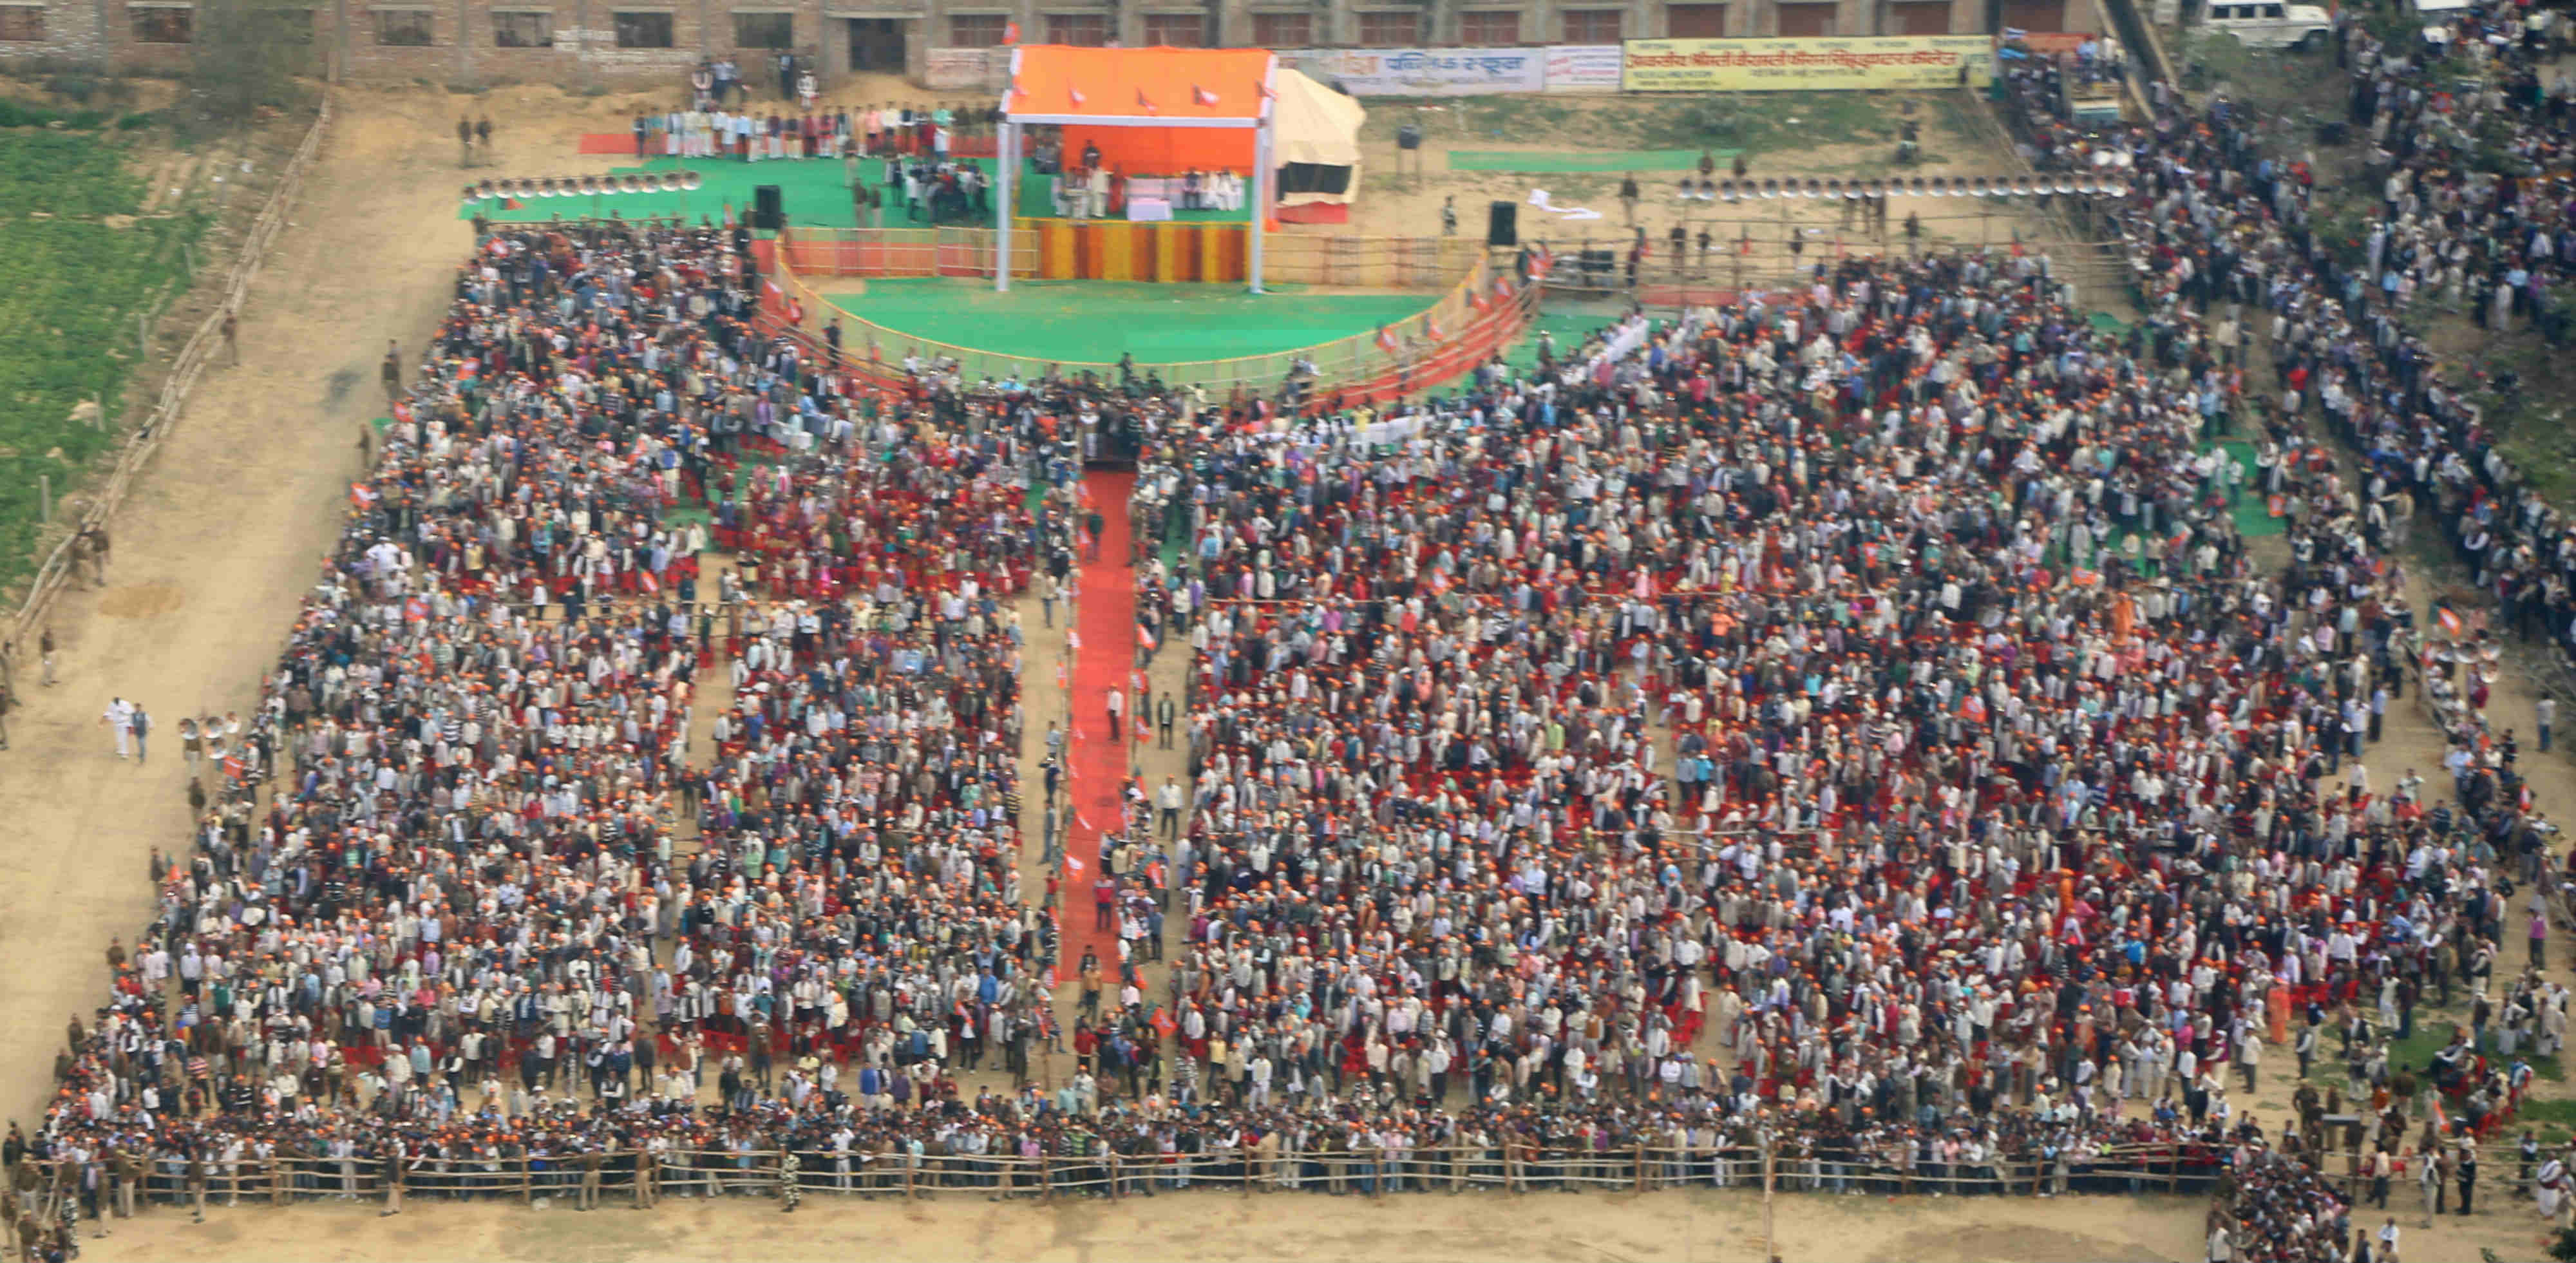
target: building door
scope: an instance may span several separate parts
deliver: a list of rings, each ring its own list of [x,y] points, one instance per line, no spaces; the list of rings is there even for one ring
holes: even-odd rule
[[[853,72],[902,74],[906,69],[906,38],[903,19],[847,18],[849,63]]]

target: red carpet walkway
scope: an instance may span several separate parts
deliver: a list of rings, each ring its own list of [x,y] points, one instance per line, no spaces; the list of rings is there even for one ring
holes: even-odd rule
[[[1117,987],[1116,929],[1097,929],[1095,883],[1099,878],[1099,837],[1119,824],[1120,788],[1128,768],[1125,747],[1132,734],[1122,720],[1120,740],[1112,741],[1107,720],[1107,695],[1127,683],[1134,662],[1135,573],[1126,563],[1130,535],[1126,506],[1135,476],[1125,472],[1091,472],[1085,478],[1086,511],[1097,509],[1105,522],[1098,560],[1081,565],[1077,630],[1080,642],[1069,677],[1071,721],[1067,772],[1074,818],[1067,826],[1064,930],[1059,979],[1076,982],[1084,948],[1095,951],[1109,989]]]

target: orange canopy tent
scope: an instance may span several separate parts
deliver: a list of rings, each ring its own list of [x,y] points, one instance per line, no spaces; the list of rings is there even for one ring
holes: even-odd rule
[[[1252,181],[1250,236],[1251,289],[1260,292],[1263,229],[1269,214],[1275,55],[1264,49],[1101,48],[1042,45],[1014,49],[997,162],[1000,182],[997,212],[1006,231],[997,234],[996,288],[1008,289],[1009,219],[1014,203],[1010,183],[1019,173],[1021,128],[1032,124],[1061,126],[1067,153],[1097,147],[1104,167],[1130,175],[1177,175],[1192,170],[1237,172]]]

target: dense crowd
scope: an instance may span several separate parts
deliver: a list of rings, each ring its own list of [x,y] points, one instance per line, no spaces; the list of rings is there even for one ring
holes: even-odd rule
[[[2132,173],[2100,212],[2132,240],[2149,314],[2124,334],[2095,329],[2039,253],[1820,262],[1802,287],[1658,322],[1636,315],[1519,371],[1497,359],[1436,400],[1290,414],[1119,379],[962,382],[951,364],[909,361],[892,387],[762,326],[742,234],[652,225],[488,232],[262,700],[188,853],[153,863],[162,915],[117,967],[112,1005],[71,1029],[42,1151],[214,1180],[277,1154],[378,1159],[432,1174],[664,1164],[674,1192],[743,1188],[769,1150],[797,1152],[808,1186],[987,1156],[1095,1160],[1150,1192],[1206,1162],[1318,1189],[1482,1177],[1566,1181],[1646,1147],[1671,1181],[1743,1179],[1742,1155],[1769,1148],[1800,1183],[2048,1189],[2142,1151],[2222,1185],[2212,1255],[2307,1260],[2347,1253],[2349,1207],[2318,1175],[2328,1115],[2362,1116],[2365,1148],[2433,1164],[2511,1118],[2530,1067],[2564,1043],[2568,995],[2536,972],[2561,909],[2554,833],[2520,781],[2516,735],[2484,715],[2486,648],[2411,607],[2397,554],[2414,494],[2487,566],[2512,621],[2564,628],[2564,523],[2517,492],[2398,315],[2452,280],[2529,292],[2564,223],[2552,200],[2450,176],[2433,139],[2475,107],[2547,135],[2545,102],[2427,106],[2421,69],[2346,22],[2342,39],[2393,178],[2367,270],[2314,231],[2310,166],[2266,152],[2254,117],[2222,98],[2095,134],[2052,117],[2051,62],[2016,63],[2010,82],[2035,159]],[[1186,781],[1131,785],[1095,856],[1115,959],[1057,960],[1053,893],[1021,889],[1021,592],[1064,596],[1098,514],[1073,479],[1084,457],[1137,452],[1139,548],[1140,644],[1187,654]],[[2426,689],[2455,739],[2443,784],[2371,775],[2359,757],[2408,688]],[[2229,1100],[2268,1058],[2342,1058],[2347,1083],[2268,1131]],[[2392,1043],[2461,991],[2473,1019],[2430,1063],[2402,1065]],[[1034,1083],[1062,981],[1082,996],[1070,1079]],[[697,679],[719,668],[734,686],[709,750],[687,748]],[[2357,486],[2327,457],[2321,420],[2373,455]],[[1061,735],[1048,735],[1044,843],[1053,846]],[[2244,531],[2279,531],[2287,562],[2258,564]],[[2523,52],[2456,27],[2509,77]],[[961,1087],[990,1058],[1012,1089]]]

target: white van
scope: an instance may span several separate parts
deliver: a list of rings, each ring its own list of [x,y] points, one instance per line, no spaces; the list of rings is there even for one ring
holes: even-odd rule
[[[2445,53],[2453,38],[2450,23],[2469,14],[2472,8],[2471,0],[2411,0],[2411,7],[2422,23],[2422,37],[2431,48],[2431,56],[2438,57]]]
[[[2325,8],[2313,5],[2272,2],[2231,2],[2223,0],[2208,6],[2207,28],[2229,32],[2249,49],[2321,49],[2331,40],[2331,20]]]

